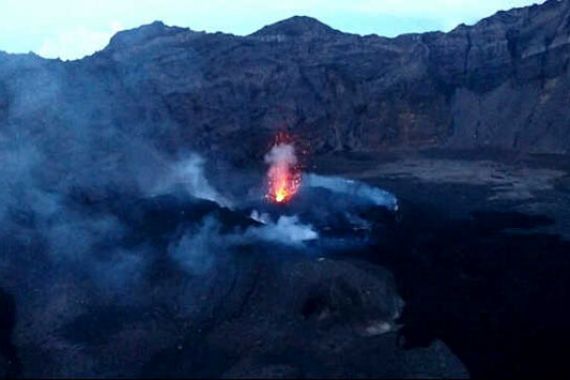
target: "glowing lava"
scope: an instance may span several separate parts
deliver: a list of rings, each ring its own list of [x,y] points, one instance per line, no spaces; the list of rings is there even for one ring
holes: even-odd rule
[[[297,174],[293,172],[289,166],[284,164],[277,164],[271,167],[268,174],[269,178],[269,189],[268,198],[278,203],[284,203],[290,200],[294,196],[298,189],[299,185],[299,178]]]
[[[297,159],[294,146],[287,135],[281,134],[277,138],[275,144],[270,151],[265,157],[265,162],[270,165],[267,176],[268,190],[266,198],[273,202],[282,204],[287,202],[292,199],[299,189],[301,182],[301,177],[300,172],[297,166]]]

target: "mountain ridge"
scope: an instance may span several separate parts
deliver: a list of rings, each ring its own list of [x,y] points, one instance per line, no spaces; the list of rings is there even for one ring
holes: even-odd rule
[[[334,28],[314,17],[303,15],[294,15],[289,17],[264,26],[253,32],[245,35],[240,35],[231,33],[217,32],[195,31],[188,27],[184,27],[166,24],[162,21],[158,20],[129,29],[122,30],[115,33],[111,38],[109,44],[102,49],[103,50],[109,47],[114,39],[124,34],[141,32],[146,32],[149,28],[156,29],[156,27],[161,27],[166,30],[177,30],[180,32],[186,32],[212,34],[221,33],[242,38],[260,35],[284,24],[288,24],[294,21],[301,21],[301,24],[309,20],[333,32],[348,35],[362,37],[369,37],[373,36],[388,40],[399,39],[405,37],[422,35],[435,33],[442,34],[446,34],[453,33],[457,29],[474,27],[478,24],[484,22],[489,19],[493,19],[504,14],[517,13],[529,9],[539,8],[547,4],[559,3],[567,0],[547,0],[541,4],[536,3],[525,7],[517,7],[506,10],[500,10],[493,14],[483,18],[472,24],[461,23],[451,30],[447,32],[437,30],[422,32],[409,32],[403,33],[390,37],[375,33],[363,34],[342,31]],[[24,53],[11,53],[0,49],[0,55],[16,56],[29,55],[38,55],[34,52]],[[40,57],[49,61],[50,58]]]
[[[106,48],[82,60],[67,62],[0,56],[0,92],[13,100],[0,102],[0,124],[45,124],[43,128],[59,128],[57,124],[85,125],[89,128],[108,123],[128,133],[146,136],[166,151],[173,152],[184,147],[208,154],[240,160],[258,159],[276,131],[286,129],[304,139],[314,152],[439,148],[448,149],[474,149],[487,148],[528,153],[570,153],[570,111],[566,111],[570,84],[568,69],[570,58],[570,9],[568,1],[549,0],[543,4],[499,12],[471,26],[461,25],[447,33],[432,32],[387,38],[374,35],[363,36],[340,32],[310,17],[295,17],[264,27],[248,36],[198,32],[157,22],[135,29],[118,33]],[[42,118],[37,120],[38,110],[42,110]]]

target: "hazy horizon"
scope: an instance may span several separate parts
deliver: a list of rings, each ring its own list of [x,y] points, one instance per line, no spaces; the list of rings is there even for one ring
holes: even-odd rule
[[[499,11],[544,2],[532,0],[483,0],[476,3],[466,0],[436,0],[428,2],[417,0],[404,1],[394,0],[355,0],[351,1],[295,0],[279,3],[269,3],[259,0],[243,0],[239,1],[215,0],[205,3],[195,0],[171,0],[167,1],[149,0],[124,0],[120,1],[104,0],[89,3],[70,0],[57,0],[49,2],[26,0],[0,0],[0,50],[10,53],[24,53],[33,52],[45,58],[78,59],[103,49],[115,33],[160,20],[168,25],[188,28],[199,31],[214,32],[220,31],[240,35],[247,35],[263,27],[296,15],[313,17],[334,28],[344,32],[362,34],[374,34],[391,37],[406,33],[433,31],[449,31],[461,23],[472,24]]]

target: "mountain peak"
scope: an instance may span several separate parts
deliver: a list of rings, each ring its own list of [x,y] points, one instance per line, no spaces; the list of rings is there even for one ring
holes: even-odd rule
[[[306,16],[295,16],[264,27],[251,35],[253,37],[291,37],[301,38],[324,37],[343,33],[334,29],[314,18]]]
[[[114,36],[113,36],[109,45],[110,47],[127,46],[133,46],[158,37],[176,34],[181,32],[188,31],[188,29],[168,26],[160,21],[156,21],[150,24],[144,25],[137,28],[119,32]]]

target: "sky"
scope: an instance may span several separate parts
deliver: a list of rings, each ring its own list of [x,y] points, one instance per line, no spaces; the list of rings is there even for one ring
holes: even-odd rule
[[[346,32],[362,34],[376,34],[391,37],[404,33],[440,30],[447,31],[462,23],[471,24],[500,10],[540,3],[545,0],[280,0],[274,1],[262,0],[38,0],[0,0],[0,50],[12,53],[24,53],[33,52],[47,58],[78,59],[104,48],[115,33],[121,30],[130,29],[159,20],[168,25],[186,27],[198,31],[214,32],[219,31],[241,35],[247,35],[267,25],[295,15],[312,16],[336,29]]]

